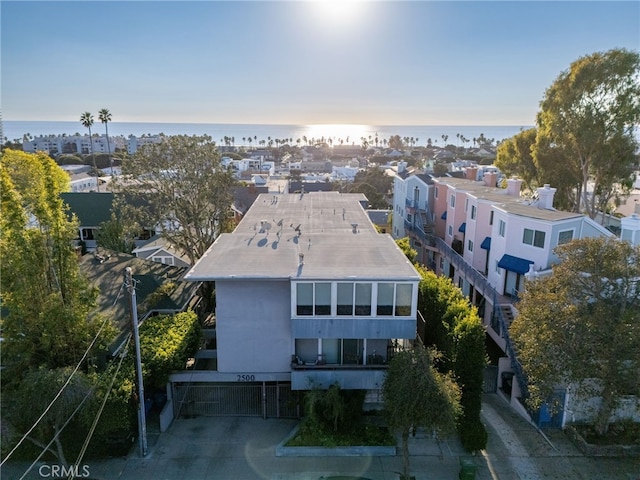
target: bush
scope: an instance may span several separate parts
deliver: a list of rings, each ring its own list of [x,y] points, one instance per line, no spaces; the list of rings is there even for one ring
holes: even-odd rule
[[[174,315],[162,315],[148,318],[140,327],[140,339],[141,353],[143,360],[143,372],[147,388],[151,391],[155,389],[164,389],[171,372],[184,369],[187,360],[196,351],[200,337],[200,328],[197,316],[193,311],[178,313]]]
[[[487,444],[488,436],[485,426],[478,419],[469,419],[465,413],[458,425],[458,431],[462,446],[469,452],[475,452],[485,449]]]

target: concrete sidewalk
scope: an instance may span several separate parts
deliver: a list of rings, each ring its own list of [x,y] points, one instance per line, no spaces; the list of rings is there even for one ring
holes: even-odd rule
[[[327,480],[333,476],[350,477],[377,480],[397,480],[402,469],[402,457],[400,452],[394,457],[275,457],[275,448],[298,423],[294,420],[264,419],[249,417],[199,417],[190,419],[180,418],[162,435],[149,435],[149,454],[144,458],[139,458],[137,444],[127,457],[86,462],[92,479],[109,480],[189,480],[193,479],[214,480]],[[497,395],[485,395],[482,415],[489,432],[489,441],[486,451],[471,458],[456,440],[438,441],[420,430],[409,442],[411,472],[417,480],[458,480],[461,458],[470,459],[476,466],[476,480],[536,480],[540,479],[575,480],[640,480],[640,458],[585,458],[560,431],[550,431],[545,437],[519,416]],[[29,465],[13,464],[3,467],[2,479],[18,479]],[[26,478],[39,479],[53,477],[39,474],[37,466]]]

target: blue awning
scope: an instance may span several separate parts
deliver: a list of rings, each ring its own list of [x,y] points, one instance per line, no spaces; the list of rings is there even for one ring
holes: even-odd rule
[[[490,250],[491,246],[491,237],[485,237],[485,238],[481,244],[481,248],[486,250]]]
[[[443,219],[443,220],[447,218],[447,211],[446,211],[441,215],[441,219]]]
[[[514,272],[521,274],[526,274],[529,270],[529,266],[534,263],[533,261],[513,256],[506,254],[505,253],[498,263],[498,267]]]
[[[466,230],[466,222],[463,222],[460,226],[458,230],[460,232],[464,233]]]

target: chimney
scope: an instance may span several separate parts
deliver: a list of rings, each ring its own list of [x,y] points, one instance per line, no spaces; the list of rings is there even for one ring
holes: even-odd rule
[[[538,200],[538,208],[543,209],[553,209],[553,202],[555,193],[557,189],[555,188],[551,188],[549,184],[545,184],[544,186],[537,189],[539,199]]]
[[[515,177],[514,178],[508,179],[507,182],[507,195],[512,196],[519,197],[521,188],[521,186],[523,182],[522,180]]]
[[[477,179],[477,175],[478,169],[477,167],[467,167],[466,170],[466,179],[474,181]]]
[[[497,173],[495,172],[486,172],[484,175],[484,182],[487,187],[496,187],[497,183]]]

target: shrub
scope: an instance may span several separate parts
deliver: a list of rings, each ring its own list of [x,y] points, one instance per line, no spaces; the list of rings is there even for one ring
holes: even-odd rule
[[[469,419],[466,415],[464,415],[458,425],[458,433],[459,433],[462,446],[469,452],[474,452],[485,449],[487,444],[488,436],[485,426],[478,419],[474,418]]]

